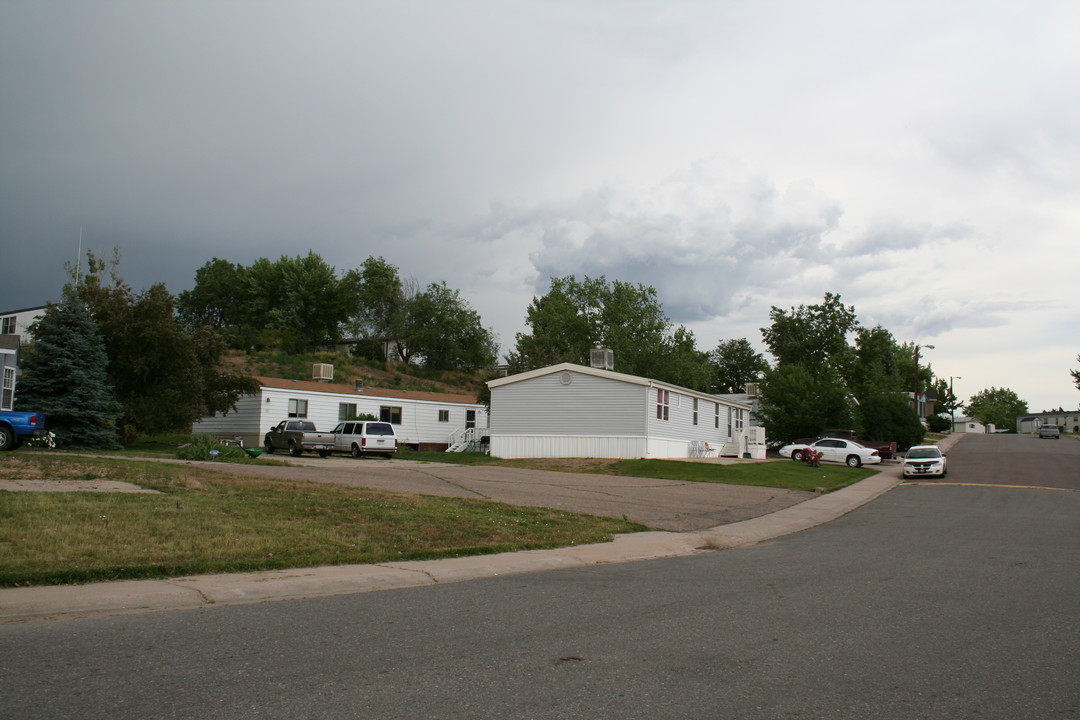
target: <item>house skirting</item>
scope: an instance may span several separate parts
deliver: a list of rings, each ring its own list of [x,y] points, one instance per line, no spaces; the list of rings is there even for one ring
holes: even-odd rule
[[[543,435],[500,435],[493,432],[490,437],[490,452],[492,456],[506,459],[529,458],[607,458],[628,459],[651,458],[684,458],[690,455],[690,442],[686,439],[653,438],[638,436],[565,436]]]

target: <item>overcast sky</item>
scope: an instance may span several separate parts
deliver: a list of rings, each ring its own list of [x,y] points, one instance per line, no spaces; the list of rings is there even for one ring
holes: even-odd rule
[[[242,264],[315,251],[342,272],[380,255],[422,285],[443,280],[462,294],[510,350],[532,297],[546,293],[551,276],[600,276],[654,286],[671,321],[692,328],[703,351],[725,339],[746,337],[760,350],[770,308],[816,303],[828,292],[839,293],[865,326],[882,325],[903,342],[936,345],[922,357],[964,397],[991,386],[1012,388],[1036,411],[1079,404],[1068,370],[1080,368],[1080,2],[793,0],[689,2],[467,0],[463,1],[0,0],[0,312],[54,302],[79,249],[122,253],[121,272],[136,291],[162,280],[175,294],[192,286],[196,269],[215,256]]]

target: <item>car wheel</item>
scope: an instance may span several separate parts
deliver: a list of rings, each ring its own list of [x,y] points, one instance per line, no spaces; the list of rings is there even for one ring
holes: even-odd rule
[[[791,458],[795,461],[801,461],[803,458],[803,450],[796,450],[792,452]]]
[[[849,455],[846,460],[846,464],[850,467],[856,468],[861,467],[862,463],[861,458],[856,455]]]
[[[267,454],[272,454],[276,451],[269,437],[264,440],[264,449]]]
[[[16,448],[15,435],[13,431],[6,427],[0,427],[0,451],[14,450]]]
[[[300,457],[302,454],[302,450],[298,447],[294,441],[290,441],[288,446],[290,454],[294,457]]]
[[[357,458],[361,457],[361,452],[359,446],[355,443],[353,443],[350,450],[350,453],[353,458]]]

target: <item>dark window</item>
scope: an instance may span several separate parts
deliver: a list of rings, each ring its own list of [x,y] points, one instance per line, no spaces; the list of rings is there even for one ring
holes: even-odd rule
[[[392,425],[380,422],[378,423],[366,423],[366,435],[393,436],[395,433]]]
[[[381,421],[400,425],[402,422],[402,408],[397,406],[381,406],[380,409],[379,418]]]
[[[449,422],[449,410],[438,410],[438,422]]]

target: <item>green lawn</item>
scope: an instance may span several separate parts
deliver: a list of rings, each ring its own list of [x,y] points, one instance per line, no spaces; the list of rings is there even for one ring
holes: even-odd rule
[[[646,530],[641,524],[541,508],[512,506],[494,502],[384,492],[312,483],[251,479],[191,466],[122,460],[92,459],[19,452],[0,455],[0,479],[122,480],[161,492],[156,494],[93,492],[0,492],[0,587],[276,569],[472,555],[605,542],[615,534]]]

